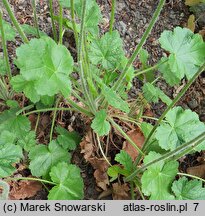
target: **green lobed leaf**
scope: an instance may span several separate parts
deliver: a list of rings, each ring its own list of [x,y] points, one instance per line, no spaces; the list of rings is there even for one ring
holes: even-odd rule
[[[161,62],[166,62],[162,64],[159,67],[159,71],[162,73],[165,80],[170,86],[173,86],[180,83],[181,79],[181,77],[180,73],[173,73],[168,62],[165,60],[168,60],[168,58],[164,57],[162,57]]]
[[[101,12],[100,8],[97,3],[96,0],[87,0],[85,18],[85,29],[89,31],[90,33],[94,35],[98,34],[99,28],[98,29],[99,20],[100,22],[102,15],[101,17]],[[82,1],[80,0],[75,0],[74,2],[74,6],[76,14],[77,14],[78,18],[81,18],[82,8]],[[71,1],[65,0],[59,0],[59,2],[62,6],[66,8],[70,8],[71,7],[70,2]]]
[[[163,103],[164,102],[168,107],[172,102],[172,101],[163,91],[159,89],[158,92],[159,97]]]
[[[163,150],[159,145],[159,144],[158,140],[154,137],[156,136],[152,136],[150,140],[149,141],[147,146],[148,146],[146,150],[147,152],[154,151],[161,154],[166,152],[164,151],[166,150]],[[147,138],[153,128],[153,125],[150,124],[145,122],[142,122],[140,128],[143,133],[143,134],[145,137],[146,138]]]
[[[146,196],[150,196],[150,200],[172,200],[175,198],[174,197],[171,193],[171,185],[177,173],[178,169],[178,162],[174,161],[169,161],[171,162],[164,163],[164,161],[161,161],[157,163],[150,166],[143,174],[141,179],[142,187],[142,191]],[[146,164],[153,161],[161,156],[161,154],[154,152],[150,152],[144,159],[144,164]]]
[[[205,188],[203,187],[202,186],[202,182],[198,180],[190,180],[190,181],[185,177],[183,177],[178,180],[179,181],[174,181],[172,187],[172,191],[173,191],[175,195],[177,200],[205,200]]]
[[[146,68],[148,60],[149,56],[149,52],[148,54],[147,50],[143,49],[141,49],[139,53],[139,57],[140,61],[145,69],[145,66]]]
[[[17,101],[15,100],[7,100],[6,103],[7,106],[11,108],[19,108],[19,105]]]
[[[108,135],[111,128],[110,123],[106,120],[107,116],[106,110],[103,109],[99,111],[95,114],[95,117],[92,122],[91,127],[96,133],[100,136]]]
[[[149,53],[147,52],[148,51],[142,48],[139,53],[139,58],[142,65],[141,70],[144,70],[149,67],[148,61],[149,57]],[[153,82],[155,79],[155,75],[153,70],[150,70],[150,71],[143,74],[144,75],[139,75],[139,79],[142,80],[144,80],[145,77],[147,83],[148,82]]]
[[[59,134],[57,138],[57,141],[61,147],[62,146],[65,150],[75,150],[78,144],[80,143],[81,139],[81,138],[78,133],[74,131],[72,132],[70,132],[63,128],[59,126],[56,127],[56,132]]]
[[[0,145],[0,178],[6,177],[11,175],[15,172],[16,168],[12,165],[15,163],[18,163],[23,156],[23,155],[21,147],[13,144],[7,144],[3,145]]]
[[[0,200],[4,200],[4,201],[9,199],[10,186],[7,182],[0,180],[0,187],[2,191],[2,193],[0,195]]]
[[[22,147],[25,151],[29,152],[31,149],[37,145],[36,140],[36,135],[34,131],[32,131],[28,132],[25,136],[23,136],[18,140],[17,144]]]
[[[32,81],[27,80],[21,75],[17,75],[12,78],[11,83],[13,87],[14,90],[18,92],[19,92],[23,91],[26,97],[28,98],[34,103],[38,102],[40,100],[40,96],[37,92],[35,88],[35,86],[36,80],[32,80]]]
[[[177,147],[184,143],[188,142],[200,135],[201,133],[205,131],[205,127],[204,123],[200,122],[198,115],[190,110],[184,110],[180,107],[175,107],[168,112],[166,116],[166,123],[164,122],[157,128],[156,133],[156,138],[159,142],[159,144],[163,149],[168,150],[173,150]],[[205,149],[205,141],[193,149],[196,151],[200,151]]]
[[[32,26],[27,24],[23,24],[22,26],[21,24],[21,27],[25,34],[30,35],[37,37],[38,37],[37,29],[36,28]],[[44,32],[40,31],[39,32],[39,33],[41,37],[46,36],[48,35]]]
[[[26,116],[16,115],[16,112],[20,109],[18,108],[12,108],[12,109],[4,111],[4,112],[0,114],[0,131],[7,130],[5,131],[10,131],[15,135],[18,137],[21,137],[27,134],[30,130],[30,123],[27,117]]]
[[[50,96],[44,95],[46,96],[41,96],[40,103],[42,103],[42,106],[43,104],[45,109],[45,105],[47,107],[50,107],[54,105],[55,101],[55,96]]]
[[[16,138],[17,138],[15,134],[9,131],[5,130],[3,130],[2,132],[1,130],[0,137],[0,145],[11,144],[15,144]]]
[[[93,65],[102,65],[103,68],[107,70],[117,68],[120,64],[121,61],[124,57],[124,52],[122,48],[122,41],[118,32],[116,31],[111,32],[113,33],[109,33],[109,32],[104,35],[99,39],[95,39],[91,41],[89,52],[89,57]]]
[[[66,152],[56,141],[51,141],[48,146],[40,144],[32,148],[29,153],[29,158],[31,162],[30,163],[29,167],[31,171],[32,175],[39,177],[42,176],[46,176],[50,171],[53,166],[60,162],[65,162],[69,163],[71,159],[71,157],[70,153]]]
[[[166,94],[157,87],[156,87],[152,84],[147,82],[147,83],[144,84],[142,90],[143,88],[143,93],[145,98],[148,102],[152,102],[156,103],[159,101],[159,97],[165,104],[170,105],[172,101]]]
[[[123,169],[119,166],[118,165],[114,165],[110,167],[109,167],[107,171],[107,174],[111,177],[110,182],[112,182],[117,179],[119,174],[121,174],[125,176],[129,175],[129,173],[128,173]]]
[[[113,107],[123,111],[127,113],[129,113],[130,109],[128,103],[119,96],[113,89],[108,87],[105,85],[103,85],[102,88],[102,93],[104,96],[109,105],[113,106]]]
[[[79,200],[83,198],[83,182],[82,178],[80,174],[80,170],[77,166],[65,163],[66,162],[63,162],[59,163],[55,166],[51,168],[51,170],[50,175],[53,182],[57,184],[57,185],[52,188],[49,192],[48,197],[49,200]]]
[[[27,44],[23,45],[16,50],[17,55],[17,59],[16,63],[20,70],[20,74],[12,78],[11,82],[13,89],[19,92],[23,91],[30,100],[35,103],[39,101],[42,96],[49,96],[51,97],[61,92],[65,98],[68,96],[70,92],[71,86],[69,78],[69,74],[72,72],[73,66],[73,60],[69,52],[65,46],[61,45],[57,45],[51,38],[46,37],[39,39],[33,39]]]
[[[55,98],[57,97],[53,96],[49,97],[51,96],[41,96],[40,99],[41,100],[34,105],[36,105],[36,109],[43,109],[53,107],[53,106],[55,102]]]
[[[126,80],[128,84],[127,85],[127,90],[128,90],[132,87],[133,83],[132,84],[133,79],[135,76],[135,70],[133,66],[130,66],[130,67],[127,72],[126,76]],[[120,71],[123,71],[128,62],[128,59],[125,57],[124,56],[121,60],[120,66],[119,67]],[[119,74],[116,75],[119,76]]]
[[[143,88],[142,88],[145,99],[149,102],[152,102],[157,103],[159,100],[158,88],[156,88],[153,84],[149,83],[145,83],[143,86]]]
[[[188,80],[196,73],[200,66],[204,63],[205,59],[205,43],[203,40],[202,36],[198,34],[194,34],[191,30],[185,28],[177,27],[173,31],[164,31],[161,35],[159,41],[162,47],[166,50],[170,52],[167,63],[169,66],[167,71],[163,71],[163,76],[166,72],[170,73],[165,76],[168,83],[177,84],[177,80],[180,80],[186,76]],[[172,74],[176,78],[173,80]]]
[[[128,153],[126,151],[122,150],[121,149],[120,153],[115,156],[115,161],[116,161],[123,165],[125,170],[128,170],[126,171],[131,172],[133,168],[133,164],[132,159]]]
[[[114,108],[119,109],[127,113],[129,113],[130,109],[128,103],[120,97],[122,93],[120,91],[119,95],[111,88],[105,85],[105,84],[102,79],[101,79],[96,75],[94,75],[95,80],[99,85],[102,91],[101,92],[102,94],[105,98],[109,105],[113,106]]]
[[[16,33],[14,29],[10,24],[10,23],[3,20],[3,24],[5,39],[7,41],[15,41]],[[0,39],[1,37],[1,30],[0,32]]]

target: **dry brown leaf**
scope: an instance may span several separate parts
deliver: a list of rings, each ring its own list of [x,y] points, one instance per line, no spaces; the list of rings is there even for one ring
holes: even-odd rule
[[[141,149],[145,140],[143,133],[141,132],[139,128],[137,128],[137,129],[129,131],[128,133],[127,131],[127,134],[134,142],[137,146]],[[133,161],[135,160],[139,153],[138,152],[128,141],[126,141],[123,143],[123,147],[122,149],[126,151],[131,157]]]
[[[31,127],[34,131],[35,127],[37,118],[35,114],[30,114],[28,117],[28,118],[31,123]]]
[[[187,173],[191,175],[197,176],[201,178],[205,179],[205,164],[203,164],[201,165],[187,168]]]
[[[185,3],[185,4],[189,6],[193,6],[202,2],[202,0],[186,0]]]
[[[89,131],[86,136],[85,136],[80,144],[81,148],[81,153],[85,154],[84,155],[85,160],[88,161],[88,159],[92,156],[94,149],[94,147],[92,139],[92,133],[93,132]]]
[[[195,17],[193,14],[189,16],[187,24],[187,28],[191,30],[193,32],[195,32]]]
[[[112,185],[113,189],[112,194],[114,200],[129,200],[130,198],[129,190],[130,192],[130,190],[127,184],[122,184],[122,185],[118,183],[113,183]]]
[[[48,115],[43,115],[40,120],[40,126],[44,129],[46,129],[50,123],[51,121],[50,116]]]
[[[112,190],[109,188],[108,190],[104,191],[101,192],[97,199],[100,200],[104,199],[110,196],[111,194],[112,196]]]
[[[151,109],[146,109],[144,113],[144,115],[149,117],[153,117],[154,115]]]
[[[99,159],[96,157],[92,158],[89,158],[88,160],[91,164],[94,169],[95,169],[94,176],[96,180],[97,186],[103,189],[103,190],[107,190],[107,186],[109,185],[109,179],[107,174],[107,170],[109,166],[107,162],[103,158]]]
[[[32,181],[22,180],[23,181],[15,182],[11,182],[10,185],[11,189],[9,195],[9,199],[12,200],[23,200],[23,199],[32,197],[37,194],[36,193],[42,189],[42,185],[41,183],[36,181]]]

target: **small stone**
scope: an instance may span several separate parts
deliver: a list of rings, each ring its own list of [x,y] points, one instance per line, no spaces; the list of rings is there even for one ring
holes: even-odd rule
[[[125,23],[122,21],[120,21],[119,24],[121,26],[121,30],[123,35],[125,34],[127,30],[126,27],[127,27]]]
[[[198,105],[198,104],[197,100],[193,98],[194,99],[191,99],[188,103],[189,108],[190,106],[190,109],[195,109]]]

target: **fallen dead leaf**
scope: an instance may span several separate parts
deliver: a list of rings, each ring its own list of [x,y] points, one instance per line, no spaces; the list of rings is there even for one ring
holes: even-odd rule
[[[201,165],[187,168],[187,173],[191,175],[192,175],[205,179],[205,164],[203,164]]]
[[[112,190],[109,188],[108,190],[104,191],[101,192],[97,199],[101,200],[107,198],[105,197],[110,197],[108,196],[112,195]]]
[[[127,134],[134,142],[137,146],[141,149],[145,140],[143,133],[141,132],[139,128],[137,128],[137,129],[129,131],[128,133],[127,131]],[[133,161],[135,160],[139,153],[138,152],[128,141],[126,141],[123,143],[123,147],[122,149],[126,151],[131,157]]]
[[[152,117],[154,116],[153,111],[150,109],[146,109],[144,113],[145,116]]]
[[[32,181],[22,180],[23,181],[15,182],[10,182],[10,187],[11,189],[9,195],[9,199],[12,200],[23,200],[23,199],[32,197],[37,194],[36,193],[42,189],[42,185],[41,183],[36,181]]]
[[[195,30],[195,17],[193,14],[189,16],[187,24],[187,28],[190,29],[194,34]]]
[[[94,176],[96,180],[97,186],[103,189],[103,190],[107,190],[107,186],[109,185],[109,179],[107,174],[107,170],[109,166],[107,162],[102,158],[99,159],[96,157],[92,158],[89,158],[88,160],[91,164],[94,169],[95,169]]]
[[[30,114],[28,118],[31,123],[31,127],[33,131],[35,128],[37,118],[35,114]]]
[[[85,160],[88,161],[88,160],[91,156],[95,156],[93,154],[94,150],[94,146],[92,138],[92,133],[93,132],[89,131],[86,136],[85,136],[80,144],[81,148],[81,153],[85,154],[84,155]]]
[[[193,6],[200,3],[202,0],[185,0],[185,5],[192,6]]]
[[[51,121],[50,116],[45,114],[45,115],[42,116],[40,120],[40,128],[41,126],[43,130],[47,128]]]
[[[130,198],[129,190],[130,192],[130,190],[127,184],[122,184],[122,185],[118,183],[113,183],[112,186],[113,187],[112,194],[114,200],[129,200]]]

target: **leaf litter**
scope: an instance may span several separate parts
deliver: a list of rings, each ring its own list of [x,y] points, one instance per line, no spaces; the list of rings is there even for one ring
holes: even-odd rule
[[[42,184],[40,182],[36,181],[20,180],[22,181],[11,181],[9,184],[11,189],[9,195],[9,199],[12,200],[22,200],[28,198],[30,198],[36,195],[38,191],[42,190]]]

